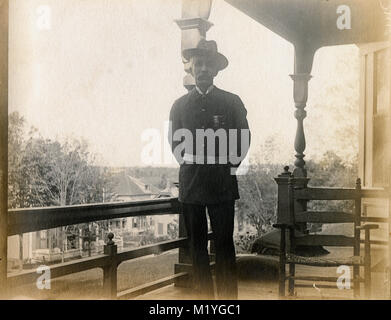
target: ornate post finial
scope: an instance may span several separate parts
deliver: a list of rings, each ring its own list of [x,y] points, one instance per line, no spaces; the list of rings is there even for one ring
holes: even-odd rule
[[[289,170],[290,167],[288,166],[284,166],[284,172],[278,175],[279,179],[281,177],[290,177],[292,174]]]
[[[356,189],[361,189],[361,180],[362,179],[358,178],[356,180]]]
[[[115,235],[111,232],[109,233],[108,234],[108,240],[107,245],[113,245],[115,244],[113,240],[114,236]]]

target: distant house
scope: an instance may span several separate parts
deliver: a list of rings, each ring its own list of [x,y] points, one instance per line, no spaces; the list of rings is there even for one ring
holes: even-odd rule
[[[130,176],[123,171],[121,172],[117,172],[113,177],[113,182],[114,186],[111,194],[106,196],[104,201],[114,202],[121,201],[125,202],[129,201],[146,200],[168,197],[176,197],[178,194],[177,187],[168,180],[165,190],[161,190],[150,184],[146,184],[140,179]],[[109,227],[114,234],[120,234],[123,232],[127,232],[135,236],[148,232],[153,233],[155,237],[168,235],[169,224],[177,223],[175,221],[176,215],[166,215],[162,216],[148,216],[114,219],[109,222]]]
[[[78,236],[82,234],[82,230],[75,227],[71,232],[72,225],[63,229],[61,228],[56,228],[47,230],[43,230],[35,232],[25,233],[21,235],[16,235],[8,237],[9,257],[8,255],[9,260],[12,264],[21,265],[21,262],[53,262],[60,261],[64,259],[79,257],[83,255],[82,250],[83,247],[82,238]],[[10,266],[12,269],[14,266]]]
[[[159,194],[160,190],[152,185],[145,184],[141,180],[128,175],[124,172],[120,172],[112,177],[114,186],[112,192],[109,196],[109,202],[122,201],[147,200],[156,198]]]

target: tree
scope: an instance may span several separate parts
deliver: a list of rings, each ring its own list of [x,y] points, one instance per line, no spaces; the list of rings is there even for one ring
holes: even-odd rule
[[[62,146],[57,142],[48,142],[46,152],[46,159],[51,165],[51,170],[46,173],[45,177],[45,181],[48,185],[48,189],[53,190],[51,194],[54,203],[61,206],[81,203],[85,190],[81,189],[85,186],[85,179],[87,178],[90,164],[89,158],[88,145],[83,141],[74,140],[72,141],[66,141]]]
[[[25,128],[26,124],[24,118],[14,111],[9,117],[9,207],[13,208],[32,207],[40,207],[56,205],[60,206],[85,203],[103,202],[103,188],[110,193],[109,176],[107,170],[94,166],[94,155],[89,152],[89,146],[85,140],[69,139],[63,143],[43,138],[38,134],[37,130],[33,128],[26,135]]]
[[[103,202],[103,189],[110,193],[112,188],[107,170],[94,165],[94,155],[90,153],[88,144],[83,140],[69,139],[62,143],[41,137],[37,129],[32,128],[26,133],[26,123],[23,117],[16,112],[9,114],[9,193],[8,204],[10,208],[61,206],[85,203]],[[61,235],[60,246],[66,244],[65,228],[61,228]],[[84,224],[76,228],[82,228],[89,225]],[[105,228],[106,224],[102,223],[100,227]]]
[[[260,236],[267,231],[271,230],[271,226],[275,218],[276,201],[277,193],[277,185],[273,179],[278,173],[279,165],[260,164],[252,163],[247,174],[239,177],[239,189],[241,198],[238,202],[238,220],[247,221],[257,230],[257,235]]]
[[[21,187],[23,184],[23,178],[19,169],[21,165],[21,161],[23,145],[23,135],[25,127],[25,119],[16,112],[9,115],[8,145],[8,182],[9,186],[8,191],[9,196],[8,199],[8,207],[13,208],[20,207],[22,203],[21,202]]]
[[[34,137],[37,132],[35,128],[31,127],[28,133],[26,133],[26,123],[23,117],[16,112],[9,115],[9,141],[8,168],[9,190],[9,195],[8,200],[10,208],[18,208],[50,205],[50,201],[44,196],[44,191],[39,188],[40,171],[44,170],[45,163],[39,160],[41,155],[31,148],[31,143],[27,143],[36,139]],[[25,136],[29,137],[27,142]]]

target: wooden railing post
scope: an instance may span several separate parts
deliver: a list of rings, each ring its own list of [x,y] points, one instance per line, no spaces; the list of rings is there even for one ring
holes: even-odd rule
[[[277,224],[295,225],[296,230],[306,233],[307,229],[305,223],[294,223],[293,211],[291,215],[289,208],[288,193],[288,189],[289,179],[292,178],[293,189],[299,189],[306,188],[310,179],[305,177],[295,177],[289,170],[289,166],[284,166],[284,172],[274,179],[278,185],[277,213]],[[302,212],[307,210],[307,200],[296,200],[294,203],[294,212]]]
[[[292,217],[290,215],[289,210],[288,191],[288,187],[289,179],[293,174],[289,171],[289,166],[284,166],[284,172],[279,175],[274,179],[278,185],[277,198],[277,224],[284,224],[289,225],[293,223]]]
[[[285,294],[286,268],[286,239],[287,241],[286,234],[287,226],[293,225],[294,221],[291,214],[289,198],[289,184],[292,174],[289,170],[289,166],[284,166],[284,172],[279,175],[275,179],[278,186],[278,190],[277,209],[277,224],[274,225],[275,227],[280,229],[280,250],[279,273],[279,296],[284,298]]]
[[[305,177],[293,177],[292,181],[293,187],[295,190],[307,188],[308,183],[310,179]],[[303,212],[307,211],[308,201],[309,200],[294,200],[294,211],[292,212]],[[307,223],[295,223],[295,229],[305,234],[309,232],[307,228]]]
[[[294,193],[294,185],[293,178],[289,179],[288,189],[288,193],[289,209],[290,215],[294,221],[294,207],[295,205],[293,193]],[[289,277],[288,288],[289,296],[294,296],[295,292],[294,290],[295,284],[294,278],[295,274],[295,264],[293,263],[289,263]],[[295,254],[295,226],[291,226],[289,229],[289,247],[288,252],[291,254]]]
[[[354,202],[355,210],[355,225],[360,227],[361,223],[361,206],[362,208],[361,199],[361,181],[358,177],[356,180],[356,186],[357,196]],[[361,289],[360,288],[360,265],[353,265],[353,284],[354,288],[353,289],[355,297],[359,297]],[[353,251],[354,256],[360,256],[360,229],[355,228],[354,232],[355,244],[354,249],[354,253]],[[366,273],[366,268],[364,268],[365,272]],[[367,274],[364,274],[364,278]],[[368,261],[364,260],[366,264],[366,262]],[[363,258],[366,259],[366,257]]]
[[[280,229],[281,235],[280,234],[279,265],[279,294],[280,298],[285,296],[285,292],[286,270],[286,237],[287,225],[283,224],[274,224],[273,227]]]
[[[104,248],[104,254],[110,256],[109,262],[103,269],[103,290],[104,294],[107,299],[117,299],[117,261],[116,257],[117,253],[117,245],[113,242],[114,234],[109,232],[108,237],[108,241]]]
[[[284,166],[284,172],[274,179],[278,185],[277,217],[277,226],[285,225],[289,230],[289,237],[286,237],[285,228],[281,228],[280,242],[280,250],[284,252],[280,252],[280,269],[279,292],[280,296],[285,296],[286,265],[285,267],[286,261],[285,252],[292,253],[292,248],[294,248],[294,233],[296,229],[304,233],[307,233],[307,228],[306,223],[296,223],[294,217],[294,212],[299,212],[306,211],[307,207],[307,200],[299,201],[294,201],[292,197],[293,189],[297,189],[306,188],[308,183],[309,179],[305,177],[295,177],[289,170],[289,166]],[[294,281],[292,278],[295,273],[295,264],[289,264],[289,295],[294,295]]]
[[[372,284],[371,277],[371,261],[370,240],[370,229],[365,229],[365,243],[364,264],[365,264],[364,268],[365,290],[366,299],[370,299],[371,297],[371,288]]]

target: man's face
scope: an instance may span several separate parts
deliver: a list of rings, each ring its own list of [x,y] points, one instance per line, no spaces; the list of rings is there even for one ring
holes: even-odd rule
[[[206,88],[213,84],[213,80],[215,76],[216,76],[218,72],[215,58],[210,56],[202,55],[196,55],[191,58],[192,64],[191,70],[193,75],[195,79],[196,85],[201,88]]]

